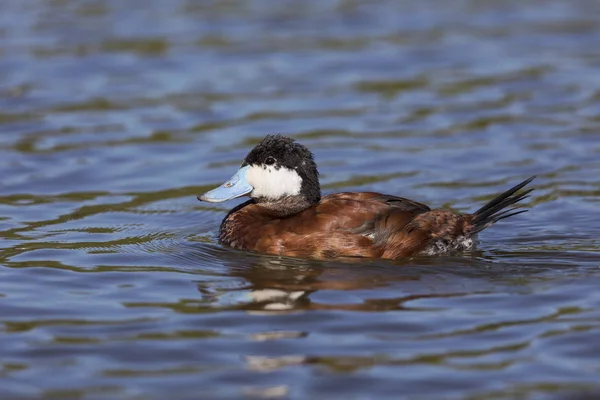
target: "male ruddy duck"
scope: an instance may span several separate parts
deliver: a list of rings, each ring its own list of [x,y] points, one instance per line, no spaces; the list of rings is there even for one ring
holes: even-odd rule
[[[527,211],[508,207],[526,198],[531,189],[516,194],[536,177],[530,178],[498,196],[472,214],[459,214],[449,210],[431,209],[426,205],[405,198],[372,192],[348,192],[332,194],[321,198],[317,167],[312,154],[307,148],[291,139],[280,135],[268,135],[246,157],[237,173],[223,185],[198,197],[203,202],[221,202],[246,195],[252,199],[231,210],[221,223],[219,237],[220,243],[234,248],[278,255],[307,258],[361,257],[395,259],[417,255],[435,255],[459,252],[474,248],[478,233],[500,220]]]

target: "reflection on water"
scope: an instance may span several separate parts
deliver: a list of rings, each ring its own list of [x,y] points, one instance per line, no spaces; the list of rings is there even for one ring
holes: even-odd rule
[[[0,21],[0,254],[1,398],[105,399],[286,398],[595,398],[599,382],[600,262],[597,213],[600,202],[600,95],[597,4],[594,0],[475,1],[257,1],[251,2],[22,0],[3,3]],[[225,249],[215,242],[219,223],[232,204],[206,205],[194,197],[228,178],[246,152],[268,132],[295,136],[315,152],[325,191],[370,190],[401,195],[436,206],[471,212],[501,191],[537,173],[530,212],[500,223],[482,234],[480,250],[459,257],[319,262],[259,255]]]

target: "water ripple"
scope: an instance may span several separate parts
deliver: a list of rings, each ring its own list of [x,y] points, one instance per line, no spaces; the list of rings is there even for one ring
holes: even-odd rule
[[[2,398],[294,398],[597,398],[600,352],[596,339],[600,325],[600,263],[597,212],[600,197],[598,39],[600,31],[595,0],[517,2],[362,1],[194,2],[185,0],[144,2],[23,0],[4,4],[0,19],[0,170],[0,331]],[[527,213],[482,232],[479,249],[461,257],[421,258],[391,262],[376,260],[309,261],[234,251],[217,244],[218,225],[231,204],[205,205],[195,196],[229,178],[246,154],[267,132],[292,135],[315,151],[324,191],[367,190],[386,192],[461,211],[475,210],[496,194],[533,175],[538,175]]]

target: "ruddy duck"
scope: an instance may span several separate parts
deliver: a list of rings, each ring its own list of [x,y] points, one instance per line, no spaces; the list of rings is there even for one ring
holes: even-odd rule
[[[472,214],[461,214],[442,209],[431,209],[426,205],[405,198],[372,192],[347,192],[321,196],[317,167],[312,154],[307,148],[290,138],[279,135],[267,135],[246,157],[237,173],[223,185],[198,197],[199,201],[220,202],[247,195],[250,200],[232,209],[221,223],[219,237],[220,243],[234,248],[271,254],[304,258],[365,257],[372,258],[395,259],[417,255],[438,255],[474,249],[478,233],[498,221],[528,211],[511,206],[526,198],[531,189],[517,193],[536,177],[531,177],[498,196]]]

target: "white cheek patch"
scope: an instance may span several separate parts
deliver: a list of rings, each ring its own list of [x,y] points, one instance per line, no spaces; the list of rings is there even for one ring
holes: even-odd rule
[[[301,189],[302,179],[295,170],[282,167],[276,169],[272,166],[263,167],[259,165],[254,165],[249,167],[246,174],[246,180],[254,189],[251,194],[251,197],[263,197],[272,199],[276,199],[288,196],[298,195]]]

